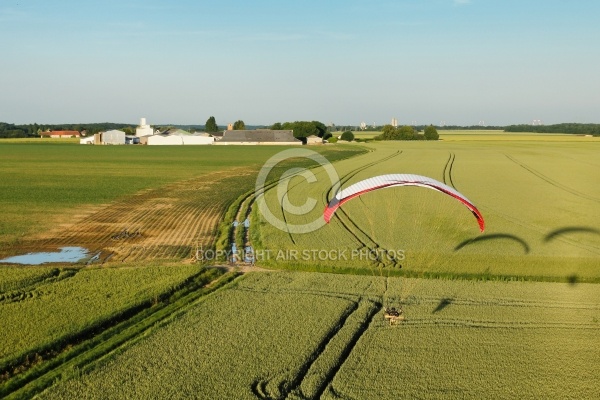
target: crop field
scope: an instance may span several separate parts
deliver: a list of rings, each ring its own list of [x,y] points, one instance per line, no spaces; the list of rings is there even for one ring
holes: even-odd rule
[[[296,153],[269,171],[263,198],[273,216],[266,218],[257,205],[254,188],[262,164],[284,148],[267,146],[236,147],[84,146],[70,144],[10,141],[0,143],[0,202],[0,257],[69,246],[87,247],[95,257],[69,266],[60,263],[39,267],[0,265],[0,398],[149,398],[349,399],[426,398],[592,398],[598,393],[600,330],[600,213],[599,139],[573,136],[459,132],[443,133],[440,142],[378,142],[309,147],[330,161],[339,178],[331,180],[326,169]],[[419,187],[390,188],[363,195],[339,207],[331,222],[307,233],[276,229],[273,218],[292,226],[322,221],[322,210],[338,189],[372,176],[391,173],[411,173],[429,176],[457,189],[478,206],[487,224],[482,234],[474,217],[462,204],[445,195]],[[233,243],[255,247],[256,267],[198,263],[192,258],[197,248],[228,249]],[[383,309],[401,306],[406,320],[392,327],[383,317]],[[232,224],[249,216],[250,228]]]
[[[487,282],[415,279],[285,272],[249,273],[226,288],[202,299],[181,317],[91,370],[82,371],[77,378],[57,384],[42,394],[42,398],[226,398],[247,399],[266,398],[381,399],[410,398],[592,398],[597,394],[600,365],[599,344],[600,295],[595,285],[540,282]],[[403,305],[406,321],[390,326],[383,318],[382,307]]]
[[[456,188],[474,203],[482,213],[486,222],[485,233],[480,233],[476,222],[468,209],[452,198],[430,190],[414,187],[385,189],[363,195],[343,205],[329,224],[307,234],[282,231],[274,227],[255,209],[252,214],[258,222],[251,234],[257,249],[263,249],[262,265],[278,268],[295,268],[307,270],[354,270],[381,276],[401,274],[412,276],[487,276],[597,282],[600,276],[600,215],[596,210],[600,205],[600,176],[595,172],[599,166],[600,141],[585,142],[585,138],[571,138],[571,141],[494,141],[373,143],[366,146],[375,151],[334,164],[343,187],[372,176],[391,173],[413,173],[431,177]],[[314,170],[317,180],[311,183],[299,176],[291,178],[284,189],[273,188],[265,193],[265,198],[270,210],[279,219],[298,226],[317,219],[336,191],[323,169]],[[288,202],[296,207],[306,203],[313,198],[317,205],[309,212],[301,215],[285,211],[281,204]]]
[[[214,146],[173,147],[151,146],[93,146],[14,143],[0,144],[0,177],[5,188],[0,194],[3,209],[0,213],[0,256],[42,251],[69,246],[79,246],[87,249],[101,262],[188,258],[195,247],[210,247],[222,215],[230,204],[242,193],[253,187],[257,170],[267,159],[283,149],[270,146],[236,146],[229,148]],[[362,149],[341,146],[336,148],[318,149],[334,159],[347,157]]]
[[[200,272],[202,268],[196,265],[170,266],[148,265],[141,268],[68,269],[48,268],[33,268],[29,276],[22,274],[19,280],[9,281],[7,277],[19,275],[13,271],[29,271],[12,267],[0,267],[0,273],[4,281],[10,282],[0,294],[0,335],[3,339],[0,343],[0,368],[20,357],[43,349],[57,342],[65,342],[71,336],[105,320],[113,318],[124,310],[151,301],[162,294],[169,291],[190,277]]]

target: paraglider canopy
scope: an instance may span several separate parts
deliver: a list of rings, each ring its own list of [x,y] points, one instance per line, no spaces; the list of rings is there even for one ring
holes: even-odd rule
[[[346,202],[354,198],[369,192],[380,189],[398,186],[419,186],[435,190],[450,196],[456,199],[466,206],[473,214],[477,220],[481,232],[484,232],[484,220],[482,215],[473,203],[455,189],[436,180],[425,176],[410,174],[389,174],[377,176],[360,181],[338,192],[325,208],[323,216],[326,222],[328,223],[337,209]]]

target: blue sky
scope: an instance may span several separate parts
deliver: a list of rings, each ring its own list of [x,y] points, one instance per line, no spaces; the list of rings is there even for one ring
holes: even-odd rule
[[[301,120],[317,120],[328,124],[389,123],[394,116],[401,123],[425,123],[508,125],[540,119],[547,124],[563,122],[600,122],[600,0],[337,0],[173,1],[139,0],[96,1],[0,0],[0,122],[22,123],[137,122],[145,116],[150,124],[203,124],[213,115],[220,126],[241,119],[248,125]]]

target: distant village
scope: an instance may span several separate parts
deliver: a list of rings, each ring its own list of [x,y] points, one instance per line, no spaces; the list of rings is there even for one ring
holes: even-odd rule
[[[267,129],[245,130],[234,130],[232,124],[228,125],[227,130],[213,133],[199,132],[191,132],[175,128],[162,131],[156,130],[146,122],[146,118],[141,118],[140,123],[135,130],[135,135],[127,135],[123,130],[110,130],[85,137],[85,132],[71,131],[49,131],[40,133],[41,137],[58,138],[65,138],[80,137],[80,144],[97,145],[260,145],[304,145],[323,144],[323,139],[315,135],[304,138],[295,138],[292,130],[275,130]]]

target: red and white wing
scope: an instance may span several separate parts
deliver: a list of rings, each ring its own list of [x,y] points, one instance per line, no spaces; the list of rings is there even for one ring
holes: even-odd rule
[[[358,182],[338,192],[325,209],[323,215],[326,222],[328,223],[338,208],[346,202],[354,198],[369,192],[380,189],[398,186],[419,186],[435,190],[453,197],[462,203],[473,213],[477,220],[481,232],[484,232],[484,221],[483,217],[475,205],[459,192],[453,188],[443,183],[431,178],[425,176],[410,174],[389,174],[369,178]]]

